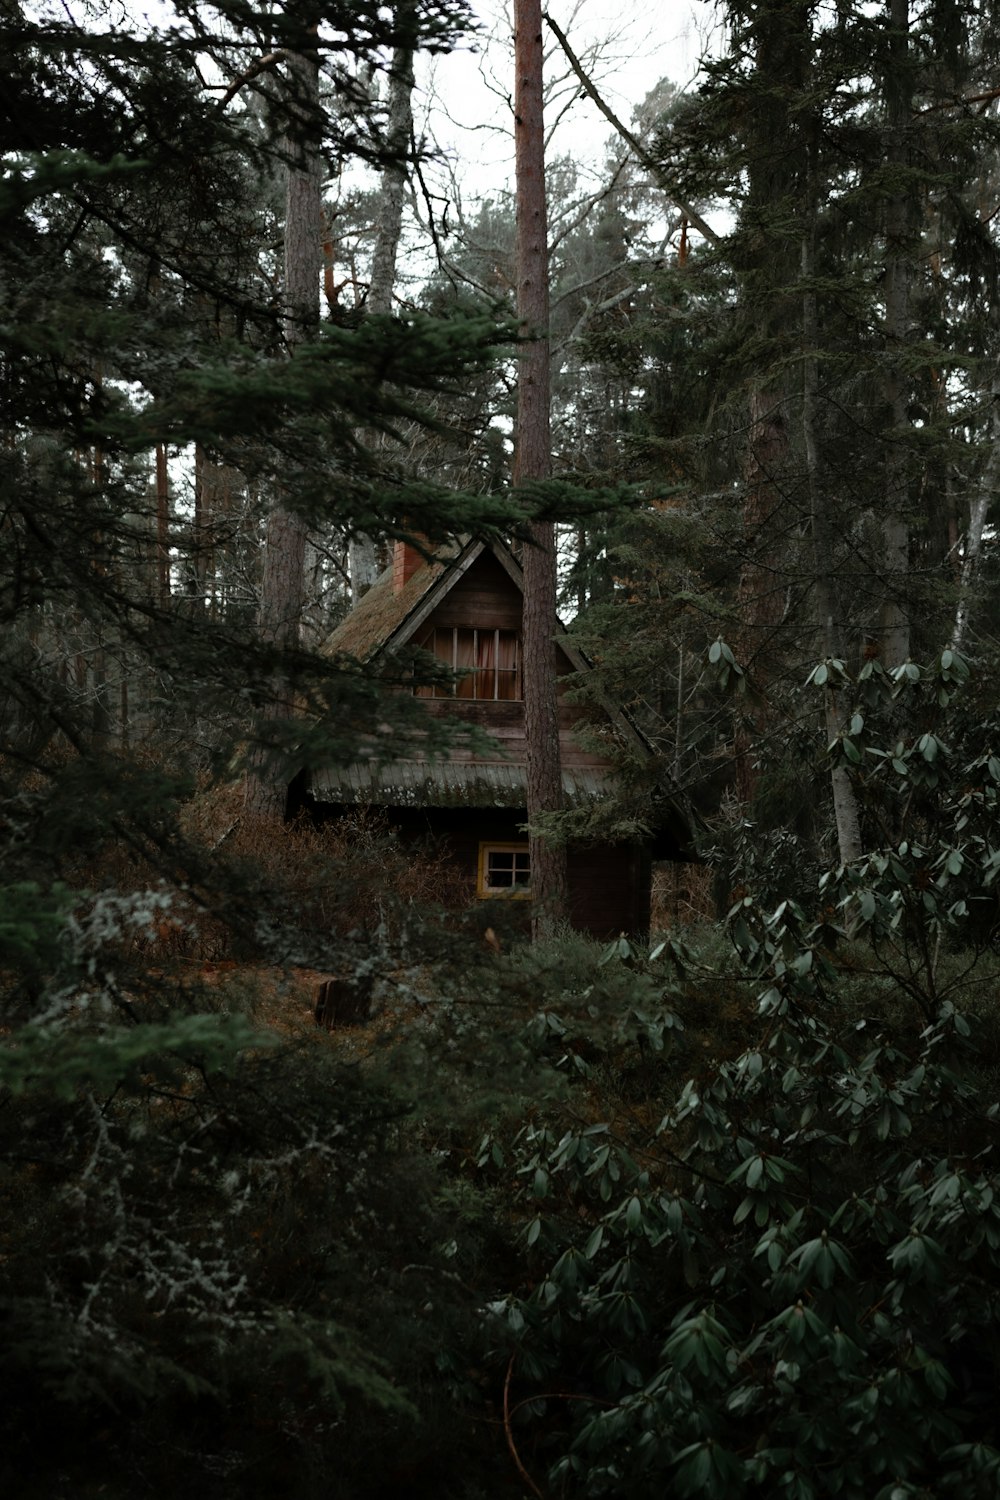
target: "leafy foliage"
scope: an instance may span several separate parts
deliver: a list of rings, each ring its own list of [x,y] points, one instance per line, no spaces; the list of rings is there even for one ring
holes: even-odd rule
[[[747,893],[728,914],[732,939],[759,992],[739,1056],[703,1065],[652,1129],[629,1137],[601,1119],[586,1123],[579,1106],[531,1121],[510,1149],[529,1220],[523,1235],[528,1286],[495,1305],[498,1328],[514,1353],[522,1437],[568,1491],[587,1495],[659,1493],[666,1477],[684,1495],[879,1496],[995,1492],[1000,1450],[990,1396],[996,1377],[998,1215],[991,994],[996,972],[991,926],[972,917],[977,901],[990,900],[996,876],[992,724],[965,725],[967,762],[950,760],[943,723],[885,746],[862,734],[861,710],[851,719],[862,790],[884,808],[890,788],[905,805],[906,837],[856,866],[829,871],[818,884],[812,915],[791,899],[763,908]],[[857,689],[869,712],[888,701],[896,718],[922,715],[929,696],[942,719],[956,720],[952,694],[968,677],[967,665],[946,651],[930,671],[864,669]]]

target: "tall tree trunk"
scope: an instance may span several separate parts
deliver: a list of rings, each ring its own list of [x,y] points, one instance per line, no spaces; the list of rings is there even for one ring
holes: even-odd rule
[[[376,213],[376,234],[366,308],[368,312],[378,315],[391,315],[407,175],[406,165],[412,132],[413,46],[401,45],[394,49],[388,97],[387,146],[389,158],[383,169]],[[348,566],[353,600],[357,602],[372,585],[377,574],[375,541],[368,535],[359,534],[349,540]],[[401,25],[413,15],[412,3],[399,5],[397,17]]]
[[[769,691],[782,666],[781,637],[789,585],[788,540],[798,522],[787,501],[788,426],[785,414],[792,390],[785,358],[787,332],[799,310],[789,291],[797,276],[798,244],[786,233],[789,220],[800,212],[804,141],[801,130],[801,107],[812,43],[810,8],[806,0],[760,0],[755,6],[732,7],[743,16],[753,103],[739,123],[747,159],[747,191],[737,227],[736,263],[741,282],[740,313],[753,351],[748,406],[748,444],[744,462],[743,551],[737,594],[739,621],[737,652],[762,700],[754,708],[738,705],[735,729],[735,769],[737,796],[743,810],[754,800],[757,776],[754,762],[764,759],[757,748],[772,716]]]
[[[757,688],[763,691],[773,671],[772,655],[786,604],[779,520],[784,503],[778,477],[788,455],[788,437],[779,394],[774,386],[752,390],[749,401],[749,444],[744,468],[743,543],[744,551],[737,592],[737,603],[740,625],[736,653],[750,673]],[[741,706],[735,734],[735,769],[737,796],[741,807],[747,810],[753,799],[756,777],[752,757],[752,744],[764,730],[767,717],[766,705],[751,712]]]
[[[412,132],[412,93],[414,85],[413,62],[413,46],[401,45],[395,48],[389,80],[387,130],[386,141],[389,157],[383,169],[376,213],[376,234],[366,308],[369,312],[382,315],[391,314],[407,176],[407,162]],[[399,7],[398,17],[401,24],[412,14],[412,5]]]
[[[310,50],[297,53],[289,64],[293,124],[286,146],[289,156],[286,172],[286,211],[284,237],[285,338],[292,358],[298,345],[314,336],[318,326],[321,253],[321,180],[319,154],[319,57],[314,43]],[[280,498],[268,514],[258,621],[258,633],[264,643],[292,651],[298,644],[303,603],[307,529],[303,519]],[[262,817],[283,817],[287,796],[286,769],[268,750],[268,723],[258,723],[248,763],[245,793],[246,810]],[[279,670],[271,680],[269,719],[272,726],[294,715],[293,690],[287,676]]]
[[[166,447],[158,443],[155,448],[156,497],[156,544],[158,604],[161,610],[169,609],[171,592],[169,546],[169,488]]]
[[[979,562],[986,519],[995,496],[1000,488],[1000,362],[994,369],[991,393],[991,408],[990,451],[979,488],[971,503],[969,526],[965,537],[959,583],[959,596],[950,645],[955,652],[961,649],[968,624],[972,586]]]
[[[815,285],[815,249],[817,198],[815,192],[815,168],[810,169],[809,228],[802,241],[802,275],[803,287],[802,320],[804,353],[802,420],[813,556],[813,587],[822,657],[840,659],[843,653],[837,595],[833,529],[827,499],[821,492],[818,442],[816,432],[818,416],[818,312]],[[841,763],[830,771],[840,863],[846,864],[860,858],[863,851],[859,811],[853,784],[846,768]],[[836,684],[829,678],[824,689],[825,729],[830,742],[841,733],[843,726]]]
[[[515,132],[518,316],[531,341],[521,348],[518,366],[518,393],[515,438],[515,485],[548,477],[551,465],[548,258],[544,156],[541,0],[514,0],[515,90]],[[527,804],[533,909],[532,930],[534,939],[547,935],[568,916],[566,848],[538,830],[538,816],[559,810],[563,804],[555,662],[556,572],[554,529],[550,523],[532,523],[530,544],[524,548],[523,672],[526,744]]]
[[[891,668],[902,664],[910,655],[908,455],[904,437],[907,429],[907,383],[901,359],[908,337],[913,226],[912,189],[904,180],[894,188],[886,207],[886,308],[885,315],[886,369],[884,392],[890,426],[886,456],[886,511],[882,527],[885,558],[884,591],[880,612],[880,634],[883,665]],[[885,83],[887,104],[888,162],[900,174],[905,174],[909,161],[908,133],[912,108],[909,45],[909,0],[890,0],[889,34]]]

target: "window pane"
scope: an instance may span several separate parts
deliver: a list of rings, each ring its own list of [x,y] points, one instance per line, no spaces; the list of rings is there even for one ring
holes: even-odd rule
[[[459,698],[470,699],[476,697],[476,674],[468,669],[476,667],[475,644],[476,631],[469,629],[456,629],[451,633],[454,635],[456,652],[455,663],[456,670],[466,672],[467,675],[460,678],[456,686],[456,693]]]
[[[518,641],[518,636],[513,632],[499,632],[497,686],[496,697],[503,701],[514,701],[521,699]]]
[[[477,660],[476,697],[480,699],[493,699],[496,694],[495,674],[496,660],[496,642],[497,632],[485,630],[478,632],[477,651]]]
[[[530,884],[529,856],[527,850],[511,850],[487,849],[484,888],[490,890],[511,890],[517,888],[526,891]]]
[[[429,653],[449,667],[452,663],[452,630],[430,629],[417,643],[420,649]],[[422,697],[444,697],[451,696],[451,688],[445,685],[434,686],[426,684],[415,687],[416,695]]]
[[[418,696],[457,697],[461,699],[520,701],[522,693],[519,638],[516,632],[467,628],[438,627],[428,631],[419,643],[422,649],[432,653],[443,665],[460,674],[455,686],[419,687],[415,689]]]

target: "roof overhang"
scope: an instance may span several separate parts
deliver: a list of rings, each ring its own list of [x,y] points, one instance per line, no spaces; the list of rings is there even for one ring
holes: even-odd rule
[[[347,766],[312,773],[309,792],[317,802],[347,805],[492,808],[525,810],[527,798],[525,766],[507,762],[440,762],[398,761],[387,764],[362,760]],[[563,769],[562,773],[563,791],[567,807],[576,808],[596,803],[608,795],[610,788],[608,776],[598,769]]]

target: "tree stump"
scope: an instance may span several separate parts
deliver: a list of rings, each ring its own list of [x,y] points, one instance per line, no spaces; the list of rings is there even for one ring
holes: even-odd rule
[[[372,975],[343,977],[336,976],[321,982],[318,987],[314,1011],[315,1022],[319,1026],[329,1030],[339,1027],[365,1024],[370,1019],[374,981]]]

